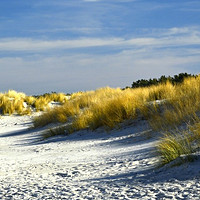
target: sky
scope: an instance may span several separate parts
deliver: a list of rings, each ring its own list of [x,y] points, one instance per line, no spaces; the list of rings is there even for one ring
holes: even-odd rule
[[[118,87],[123,88],[127,86],[131,86],[132,82],[141,79],[157,78],[162,75],[171,76],[184,72],[195,74],[200,73],[200,0],[194,0],[80,0],[1,0],[0,7],[0,92],[4,92],[11,89],[31,95],[41,94],[51,92],[60,92],[69,93],[79,91],[94,90],[101,87]]]

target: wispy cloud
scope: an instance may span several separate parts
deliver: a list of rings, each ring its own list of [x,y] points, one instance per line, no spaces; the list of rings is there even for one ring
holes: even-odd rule
[[[169,47],[195,45],[200,45],[200,30],[197,28],[187,27],[179,28],[175,27],[164,31],[162,34],[149,37],[133,37],[128,39],[115,37],[111,38],[84,38],[69,40],[40,40],[25,38],[12,38],[0,39],[0,50],[3,51],[43,51],[47,51],[56,49],[60,50],[65,49],[75,49],[93,47],[99,47],[106,48],[110,47],[121,48],[141,48],[145,47],[154,48],[165,48]]]
[[[119,38],[108,38],[104,39],[94,38],[90,38],[71,40],[57,40],[49,41],[29,39],[17,39],[19,38],[13,39],[8,39],[10,38],[6,39],[0,40],[0,50],[11,51],[42,51],[54,49],[62,49],[79,48],[88,47],[116,45],[123,44],[123,40]]]

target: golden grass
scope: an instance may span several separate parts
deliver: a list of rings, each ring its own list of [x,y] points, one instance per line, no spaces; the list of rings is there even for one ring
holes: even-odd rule
[[[174,98],[174,97],[176,94],[176,86],[173,86],[172,83],[168,82],[165,82],[167,83],[156,85],[157,86],[152,86],[148,88],[149,96],[149,100],[152,101],[156,100],[169,99]]]
[[[197,112],[200,111],[200,76],[196,77],[198,78],[189,78],[187,79],[181,84],[174,86],[173,93],[169,94],[169,98],[166,98],[166,103],[160,106],[159,112],[153,112],[150,119],[150,123],[153,128],[153,129],[157,130],[164,129],[164,130],[168,129],[172,127],[173,128],[189,121],[194,121],[197,117]]]
[[[69,125],[51,130],[45,133],[44,137],[48,137],[63,134],[68,134],[79,130],[88,128],[94,130],[100,127],[104,127],[106,129],[111,129],[121,124],[124,120],[137,118],[139,116],[145,117],[149,122],[151,127],[155,130],[161,131],[166,130],[175,130],[179,125],[184,124],[187,128],[187,124],[191,125],[189,131],[179,131],[176,133],[173,132],[165,134],[161,140],[157,148],[159,153],[161,156],[161,163],[165,164],[183,155],[189,155],[196,150],[194,143],[197,143],[200,147],[200,126],[198,114],[200,110],[200,76],[193,78],[187,78],[182,84],[174,85],[168,82],[167,83],[145,88],[130,89],[122,90],[118,88],[114,89],[108,87],[99,89],[95,91],[81,92],[73,94],[68,103],[71,106],[66,109],[72,110],[75,108],[76,112],[68,113],[70,112],[64,113],[65,106],[61,106],[58,111],[56,109],[41,116],[41,121],[46,119],[45,125],[48,124],[46,114],[48,115],[52,112],[54,117],[61,113],[61,120],[57,117],[56,121],[62,122],[66,122],[65,117],[72,119],[71,120]],[[155,101],[159,99],[159,103]]]
[[[2,95],[0,98],[0,107],[2,111],[2,114],[7,114],[11,115],[15,112],[19,113],[17,114],[22,114],[23,112],[24,107],[23,105],[23,101],[22,99],[18,99],[17,97],[17,99],[11,98],[7,96]]]
[[[69,133],[77,131],[79,130],[89,128],[89,124],[90,125],[93,114],[94,113],[92,113],[87,109],[84,111],[76,117],[74,119],[71,125],[72,126],[69,126],[67,127],[69,132],[71,132]]]
[[[33,106],[36,100],[36,98],[32,96],[26,96],[24,100],[28,105]]]
[[[33,106],[35,107],[36,111],[45,111],[45,109],[47,109],[49,107],[48,104],[50,101],[44,97],[40,96],[42,97],[37,98],[35,101]]]
[[[161,140],[159,144],[158,145],[158,151],[161,157],[161,164],[165,164],[170,162],[174,160],[182,155],[191,155],[191,152],[192,154],[194,150],[192,146],[191,139],[190,141],[191,136],[189,133],[185,132],[179,132],[175,134],[173,134],[167,133]]]
[[[53,93],[49,94],[46,94],[42,96],[49,102],[53,101],[56,102],[65,103],[67,100],[67,98],[65,94],[63,93]]]
[[[114,89],[109,87],[97,89],[96,91],[80,92],[72,94],[70,101],[70,109],[78,110],[73,115],[68,114],[67,117],[73,116],[72,123],[73,130],[79,130],[85,128],[95,129],[102,126],[106,128],[111,129],[127,119],[135,119],[138,115],[142,115],[150,121],[150,125],[156,130],[167,129],[170,127],[174,127],[186,120],[195,118],[195,114],[200,108],[200,76],[196,78],[189,78],[179,85],[173,85],[169,82],[145,88],[130,89],[122,90],[119,88]],[[164,100],[159,105],[155,100]],[[65,110],[65,105],[60,108]],[[55,110],[53,113],[60,112]]]
[[[27,96],[23,93],[14,91],[15,90],[9,90],[8,92],[4,94],[6,96],[10,98],[19,99],[23,99]]]
[[[67,125],[63,125],[59,128],[53,129],[45,133],[44,137],[48,137],[63,134],[68,134],[79,130],[88,128],[94,130],[100,127],[110,130],[120,125],[124,120],[134,119],[141,115],[148,120],[150,125],[154,130],[163,131],[176,129],[180,125],[185,125],[190,124],[190,128],[188,132],[184,132],[175,134],[166,134],[161,140],[158,146],[158,150],[162,158],[162,163],[167,163],[183,154],[189,154],[194,151],[193,143],[196,141],[200,147],[200,120],[198,116],[200,109],[200,74],[199,76],[185,79],[183,83],[175,85],[173,85],[169,82],[144,88],[129,89],[123,90],[119,88],[101,88],[94,91],[80,92],[72,94],[69,101],[63,93],[55,94],[57,93],[47,94],[37,97],[27,96],[23,93],[18,93],[14,91],[9,91],[4,94],[0,94],[0,108],[3,114],[14,114],[12,113],[24,114],[29,113],[31,107],[34,107],[36,111],[46,111],[41,115],[34,119],[34,126],[39,127],[44,126],[50,123],[60,123],[71,122]],[[47,107],[51,101],[61,102],[61,106],[51,109]],[[26,109],[24,106],[24,102],[28,105]]]
[[[166,84],[148,88],[142,88],[121,90],[119,87],[115,89],[107,87],[98,89],[95,91],[81,92],[73,94],[71,98],[68,103],[68,106],[70,103],[70,108],[67,109],[72,111],[75,107],[76,112],[74,112],[71,116],[70,112],[67,117],[73,116],[72,121],[71,130],[75,131],[80,129],[89,128],[93,130],[99,127],[104,127],[107,129],[111,129],[127,119],[135,119],[139,115],[144,114],[148,112],[147,106],[147,102],[157,100],[158,96],[162,99],[166,97],[166,90],[171,90],[171,87],[167,88]],[[64,104],[59,110],[55,109],[46,113],[38,118],[36,120],[35,126],[41,126],[54,122],[58,122],[51,117],[51,122],[48,119],[50,118],[45,115],[52,115],[56,116],[56,113],[62,112],[66,115],[64,111],[66,109]],[[43,122],[46,120],[46,123]]]
[[[25,110],[23,102],[26,95],[23,93],[17,93],[17,92],[13,90],[10,90],[6,93],[1,93],[0,96],[0,107],[1,113],[5,115],[6,114],[12,115],[13,113],[17,113],[21,115],[23,114]]]
[[[35,108],[36,111],[43,111],[47,110],[49,106],[48,105],[51,101],[55,101],[59,102],[63,104],[63,103],[67,102],[67,100],[66,96],[62,93],[54,93],[42,96],[36,97],[38,98],[31,96],[27,96],[23,93],[14,91],[15,90],[9,90],[8,92],[4,93],[0,93],[0,110],[3,115],[7,114],[11,115],[15,113],[22,115],[29,114],[31,113],[33,108]]]
[[[188,156],[188,158],[186,161],[191,161],[195,158],[190,156],[192,155],[191,154],[197,151],[199,151],[200,145],[200,118],[196,116],[196,117],[191,124],[187,125],[187,126],[186,130],[178,131],[180,130],[175,130],[170,133],[165,134],[163,138],[161,138],[160,143],[159,143],[157,148],[159,153],[160,153],[161,159],[161,164],[165,164],[170,162],[179,157],[184,156]],[[185,161],[183,158],[182,161],[180,159],[181,163]]]
[[[34,122],[34,127],[41,127],[51,123],[63,123],[67,122],[68,118],[68,117],[72,117],[80,112],[80,111],[79,107],[75,106],[74,106],[72,102],[67,102],[61,107],[56,107],[53,109],[49,109],[41,115],[35,118],[34,119],[33,124]]]
[[[107,87],[106,88],[102,88],[95,91],[91,91],[83,93],[79,93],[75,95],[73,95],[68,104],[64,104],[59,110],[53,109],[54,116],[63,110],[68,110],[68,117],[73,115],[72,124],[72,129],[79,130],[84,128],[88,128],[95,129],[102,126],[109,128],[113,128],[113,127],[126,119],[135,118],[137,109],[144,104],[144,101],[147,101],[147,90],[144,89],[143,96],[139,90],[141,89],[134,89],[136,90],[129,89],[123,92],[120,88],[114,89]],[[46,114],[40,117],[42,118],[46,118]],[[66,105],[68,105],[69,108],[66,109]],[[72,113],[71,115],[69,112],[70,110]],[[47,112],[49,114],[52,112]]]

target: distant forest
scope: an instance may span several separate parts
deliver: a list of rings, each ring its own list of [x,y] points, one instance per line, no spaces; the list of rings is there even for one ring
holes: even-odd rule
[[[181,73],[177,75],[172,76],[174,77],[169,76],[165,77],[167,76],[162,76],[159,78],[150,79],[148,80],[144,79],[138,80],[135,82],[133,82],[131,88],[146,87],[154,85],[157,85],[161,83],[166,83],[168,81],[172,83],[173,84],[175,84],[182,83],[185,78],[190,77],[197,77],[197,75],[193,75],[186,73]],[[129,88],[131,87],[127,87],[125,88]]]

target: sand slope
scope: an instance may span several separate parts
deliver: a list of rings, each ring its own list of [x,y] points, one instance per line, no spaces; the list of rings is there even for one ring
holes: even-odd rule
[[[27,116],[2,116],[0,122],[0,199],[78,199],[156,199],[200,199],[200,187],[199,174],[200,176],[199,160],[192,163],[187,163],[178,167],[169,168],[168,166],[158,169],[154,168],[158,159],[155,153],[155,146],[157,141],[149,129],[145,121],[138,121],[132,124],[125,126],[120,130],[115,130],[109,133],[99,130],[94,133],[87,131],[79,132],[69,136],[52,138],[46,141],[39,141],[42,129],[32,130],[27,130],[31,123],[31,117]]]

